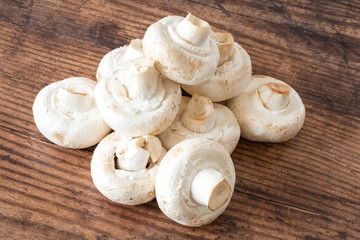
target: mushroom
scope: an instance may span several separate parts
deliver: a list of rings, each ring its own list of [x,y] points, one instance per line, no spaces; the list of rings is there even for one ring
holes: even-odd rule
[[[156,61],[156,68],[166,77],[176,82],[190,85],[199,84],[210,78],[215,73],[219,57],[219,52],[215,41],[210,37],[211,27],[207,22],[194,16],[189,13],[185,18],[178,16],[168,16],[151,25],[147,30],[143,39],[143,49],[146,56]]]
[[[89,147],[97,143],[112,130],[109,127],[105,122],[100,114],[95,102],[94,95],[94,89],[97,82],[83,77],[72,77],[51,84],[42,89],[36,96],[32,109],[35,123],[39,130],[47,139],[56,144],[62,146],[76,149]]]
[[[197,85],[188,85],[182,84],[181,87],[190,94],[197,94],[205,96],[209,98],[214,102],[224,101],[234,97],[240,93],[246,86],[250,80],[252,71],[250,58],[246,51],[237,43],[234,40],[230,33],[211,33],[211,37],[215,40],[220,53],[220,57],[216,71],[210,79]]]
[[[132,138],[133,137],[125,137],[120,133],[114,132],[106,137],[99,143],[94,152],[91,162],[91,175],[96,188],[106,197],[111,200],[122,204],[133,205],[137,205],[151,201],[155,196],[155,178],[160,163],[166,151],[162,146],[160,141],[157,137],[150,135]]]
[[[240,128],[234,115],[226,106],[219,104],[213,104],[209,98],[195,94],[190,98],[183,95],[180,108],[174,120],[171,124],[168,129],[158,135],[165,148],[168,150],[178,143],[188,138],[203,137],[215,140],[222,144],[228,151],[230,154],[235,149],[240,137]]]
[[[154,61],[146,58],[138,58],[123,62],[117,68],[117,73],[98,82],[95,91],[96,102],[104,119],[111,128],[122,133],[123,135],[130,136],[155,135],[166,129],[174,119],[179,108],[181,100],[181,90],[178,84],[165,78],[159,74],[154,65]]]
[[[164,214],[173,220],[181,224],[189,226],[199,226],[207,224],[215,220],[218,216],[224,212],[231,198],[234,189],[235,179],[235,171],[232,160],[227,150],[220,144],[216,141],[204,138],[192,138],[179,143],[170,150],[164,157],[158,169],[155,188],[157,203]]]
[[[254,75],[243,93],[229,100],[226,104],[234,113],[238,121],[242,131],[241,136],[252,141],[271,142],[280,142],[288,140],[296,135],[303,125],[305,117],[305,108],[300,97],[294,89],[284,82],[271,77],[259,75]]]
[[[144,55],[142,47],[142,40],[140,39],[135,39],[131,41],[129,45],[118,48],[115,49],[107,53],[101,60],[98,67],[96,75],[98,81],[102,81],[101,80],[116,73],[117,69],[117,66],[121,64],[123,62],[128,60],[137,58],[144,57]]]

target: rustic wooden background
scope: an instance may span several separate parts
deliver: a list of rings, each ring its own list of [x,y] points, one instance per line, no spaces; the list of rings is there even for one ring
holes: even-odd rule
[[[346,1],[255,1],[220,1],[186,0],[180,1],[52,0],[0,0],[0,76],[1,82],[0,145],[0,239],[174,239],[197,238],[226,239],[360,239],[360,2],[356,0]],[[97,66],[102,56],[112,49],[127,44],[134,38],[141,38],[149,25],[168,15],[185,15],[188,11],[208,21],[216,31],[230,31],[236,40],[247,50],[252,59],[254,74],[265,74],[284,80],[294,87],[302,98],[307,110],[306,122],[299,134],[288,142],[279,144],[257,143],[241,139],[233,155],[237,177],[234,195],[228,209],[212,224],[198,228],[183,227],[170,220],[159,210],[155,201],[136,207],[125,206],[111,202],[101,195],[94,186],[90,174],[90,164],[93,148],[82,150],[70,150],[52,144],[39,133],[34,123],[31,109],[34,98],[40,89],[53,82],[72,76],[84,76],[94,79]]]

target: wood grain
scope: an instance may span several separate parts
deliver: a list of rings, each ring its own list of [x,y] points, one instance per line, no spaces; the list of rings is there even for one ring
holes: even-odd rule
[[[146,1],[86,0],[69,1],[39,0],[2,0],[0,4],[0,56],[3,61],[0,67],[0,239],[308,239],[360,239],[360,102],[359,98],[360,80],[360,1],[355,1],[222,1]],[[295,138],[282,144],[257,143],[241,139],[232,156],[237,174],[235,191],[229,207],[214,223],[198,228],[188,228],[175,223],[162,214],[155,201],[136,207],[125,206],[111,202],[101,195],[94,186],[90,174],[90,161],[94,147],[82,150],[65,149],[51,143],[39,133],[33,121],[32,103],[39,90],[50,83],[72,76],[82,76],[94,79],[99,61],[109,50],[128,43],[132,38],[141,38],[149,25],[167,15],[184,15],[189,11],[208,21],[216,31],[228,31],[251,54],[253,73],[270,75],[286,81],[298,91],[306,105],[307,113],[304,127]]]

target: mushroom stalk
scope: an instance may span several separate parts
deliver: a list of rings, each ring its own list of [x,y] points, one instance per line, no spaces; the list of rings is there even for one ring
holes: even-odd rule
[[[142,43],[141,39],[133,39],[135,40],[131,40],[130,44],[126,49],[124,56],[123,61],[125,61],[142,57],[144,57],[143,49],[142,47]]]
[[[222,174],[215,170],[211,168],[207,168],[200,171],[196,174],[191,184],[191,196],[194,201],[201,205],[206,206],[212,211],[216,210],[226,203],[229,198],[231,194],[231,187],[229,183]]]
[[[181,21],[176,30],[180,37],[184,39],[186,41],[193,45],[198,46],[202,45],[207,39],[209,36],[211,30],[211,26],[205,21],[192,15],[193,14],[188,13],[188,15]]]
[[[156,69],[154,65],[154,61],[149,59],[143,58],[135,59],[130,68],[130,74],[134,74],[134,80],[130,82],[125,82],[128,94],[128,97],[132,99],[136,99],[140,101],[144,101],[149,100],[155,95],[157,91],[162,88],[161,81],[159,74]]]
[[[79,91],[73,91],[69,89],[59,88],[55,95],[55,103],[63,109],[64,109],[69,112],[80,112],[88,110],[91,106],[92,103],[91,98],[87,93],[83,93]]]
[[[264,107],[272,111],[279,111],[285,109],[288,105],[290,101],[289,96],[289,95],[291,88],[290,86],[284,84],[272,82],[264,84],[263,84],[258,87],[257,90],[259,97]]]
[[[233,48],[234,40],[231,34],[229,33],[213,33],[212,32],[211,37],[216,40],[216,43],[219,50],[220,56],[219,63],[218,61],[218,66],[220,66],[226,62],[227,62],[230,60],[233,53]]]
[[[216,116],[214,111],[213,104],[209,98],[195,94],[194,94],[187,104],[185,109],[181,117],[181,121],[184,126],[193,132],[202,133],[210,131],[215,125],[216,121]]]
[[[149,151],[143,149],[145,143],[145,139],[143,138],[138,138],[131,140],[128,144],[127,149],[120,145],[118,147],[116,154],[117,159],[116,164],[117,168],[124,170],[131,171],[139,171],[146,168],[150,155]]]
[[[160,141],[156,136],[146,135],[148,136],[139,137],[132,140],[124,147],[121,142],[119,146],[118,146],[115,153],[117,158],[116,163],[115,162],[117,168],[129,171],[138,171],[142,170],[146,168],[148,164],[153,164],[160,158],[162,150],[162,146]]]

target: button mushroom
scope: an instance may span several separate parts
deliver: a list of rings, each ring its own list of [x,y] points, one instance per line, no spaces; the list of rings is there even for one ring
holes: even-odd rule
[[[167,79],[159,74],[154,65],[154,61],[146,58],[138,58],[132,60],[126,61],[120,64],[117,69],[117,73],[99,82],[95,90],[96,102],[104,119],[113,130],[121,132],[124,135],[131,136],[154,135],[159,133],[166,129],[171,123],[175,117],[180,105],[181,99],[181,90],[178,84]]]
[[[195,94],[191,98],[183,96],[180,108],[178,113],[174,120],[168,129],[158,135],[164,146],[168,150],[178,143],[188,138],[203,137],[216,140],[224,146],[230,154],[235,149],[240,137],[240,128],[234,115],[226,106],[219,104],[213,104],[209,98]]]
[[[142,40],[138,39],[134,39],[133,41],[132,39],[129,45],[118,48],[115,49],[107,53],[101,60],[98,67],[96,75],[98,81],[109,76],[110,75],[115,74],[117,70],[117,66],[123,62],[128,60],[137,58],[142,57],[144,57],[144,55],[142,47]]]
[[[219,215],[223,213],[229,203],[234,188],[235,180],[235,171],[232,160],[227,150],[220,144],[216,141],[204,138],[193,138],[181,142],[175,146],[164,156],[158,170],[155,189],[157,202],[160,208],[164,214],[173,220],[181,224],[189,226],[200,226],[214,221]]]
[[[56,144],[62,146],[76,149],[89,147],[97,143],[112,130],[109,127],[105,122],[100,114],[95,102],[94,95],[94,89],[96,85],[95,81],[82,77],[72,77],[51,84],[42,89],[36,96],[32,109],[35,123],[39,130],[47,139]]]
[[[155,196],[155,179],[159,164],[166,151],[162,146],[160,141],[157,137],[149,135],[133,138],[129,137],[125,137],[120,133],[114,132],[102,140],[95,149],[91,163],[91,176],[96,187],[103,195],[111,200],[122,204],[133,205],[137,205],[151,201]]]
[[[143,39],[143,44],[144,52],[147,57],[155,60],[157,69],[166,77],[176,82],[190,85],[199,84],[210,78],[215,72],[219,58],[219,52],[215,40],[209,37],[211,29],[210,25],[205,21],[194,16],[189,13],[185,18],[177,16],[169,16],[160,20],[149,27],[146,32]]]
[[[272,142],[280,142],[285,141],[295,136],[301,128],[304,122],[305,116],[305,108],[300,97],[295,90],[284,82],[271,77],[259,75],[254,75],[244,92],[235,97],[227,102],[227,106],[233,111],[240,125],[242,131],[241,136],[253,141]]]
[[[197,94],[205,96],[209,98],[214,102],[224,101],[234,97],[240,93],[246,86],[250,80],[252,71],[250,58],[246,51],[237,43],[234,40],[230,33],[212,33],[211,36],[216,41],[220,54],[220,59],[216,71],[212,77],[207,81],[197,85],[188,85],[182,84],[181,87],[190,94]]]

